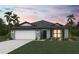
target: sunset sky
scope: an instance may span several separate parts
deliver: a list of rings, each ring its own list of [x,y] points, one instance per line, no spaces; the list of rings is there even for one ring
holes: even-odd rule
[[[21,18],[19,20],[22,22],[26,21],[31,22],[33,22],[41,20],[46,20],[50,22],[57,23],[66,24],[67,20],[67,17],[65,16],[72,14],[74,14],[76,19],[75,23],[76,22],[78,22],[79,20],[79,6],[77,5],[1,5],[0,8],[0,17],[3,18],[4,18],[4,13],[7,11],[14,11],[12,12],[16,14]]]

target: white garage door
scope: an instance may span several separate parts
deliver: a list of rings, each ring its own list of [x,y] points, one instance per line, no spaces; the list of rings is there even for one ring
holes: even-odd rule
[[[35,39],[36,38],[36,34],[34,30],[26,30],[28,31],[22,30],[17,30],[19,31],[15,31],[15,39]]]

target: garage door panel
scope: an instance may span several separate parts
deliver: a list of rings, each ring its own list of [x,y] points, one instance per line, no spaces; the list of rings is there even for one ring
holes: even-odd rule
[[[35,31],[31,30],[27,30],[29,31],[16,31],[15,34],[15,39],[35,39],[36,35]]]

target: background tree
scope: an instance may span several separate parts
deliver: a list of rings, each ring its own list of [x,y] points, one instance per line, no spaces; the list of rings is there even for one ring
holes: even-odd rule
[[[72,15],[68,15],[67,18],[67,22],[66,26],[70,27],[69,28],[69,38],[72,39],[73,37],[73,33],[71,32],[73,32],[75,28],[75,24],[74,20],[76,20],[74,14],[70,14]]]
[[[79,27],[79,22],[77,22],[77,27]]]
[[[6,17],[6,20],[8,24],[10,36],[9,40],[10,38],[11,40],[11,31],[12,27],[18,25],[19,23],[18,17],[19,18],[17,15],[18,14],[13,14],[13,12],[11,11],[9,12],[5,12],[5,16],[3,17]]]
[[[0,36],[2,36],[7,35],[9,31],[8,30],[8,26],[4,23],[2,18],[0,18]]]
[[[73,27],[75,23],[74,21],[75,19],[74,14],[70,14],[72,15],[68,15],[67,18],[68,18],[67,21],[67,25]]]
[[[14,15],[10,17],[13,19],[13,23],[14,25],[18,25],[19,23],[19,19],[18,21],[19,17],[16,15],[18,14],[12,14]]]
[[[14,11],[9,11],[11,12],[5,12],[5,16],[3,17],[7,17],[6,18],[8,25],[12,27],[12,25],[16,25],[19,24],[19,19],[18,21],[19,18],[17,14],[16,14],[11,13]]]
[[[8,25],[11,25],[11,21],[13,21],[11,18],[12,12],[13,11],[9,12],[5,12],[5,16],[3,17],[7,17],[6,18]]]

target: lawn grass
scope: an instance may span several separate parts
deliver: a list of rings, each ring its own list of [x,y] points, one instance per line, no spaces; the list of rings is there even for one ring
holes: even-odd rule
[[[73,42],[67,41],[33,41],[29,43],[11,52],[8,54],[78,54],[79,52],[79,41],[71,41]]]

